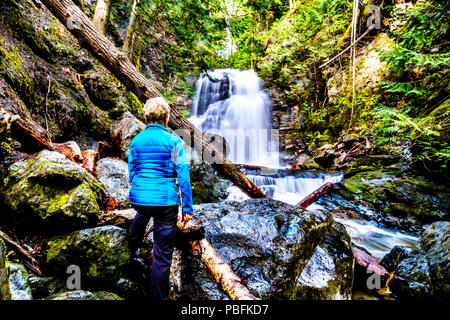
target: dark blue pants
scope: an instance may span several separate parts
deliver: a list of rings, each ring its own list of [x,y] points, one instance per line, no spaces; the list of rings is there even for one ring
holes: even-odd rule
[[[169,291],[169,278],[173,252],[175,244],[177,218],[178,216],[178,205],[168,206],[147,206],[133,205],[137,212],[129,230],[131,241],[131,249],[135,251],[141,246],[146,227],[151,217],[154,217],[153,241],[154,240],[152,269],[151,280],[151,294],[152,300],[167,300]]]

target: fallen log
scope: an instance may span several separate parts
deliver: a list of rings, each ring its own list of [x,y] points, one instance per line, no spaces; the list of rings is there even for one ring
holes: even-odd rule
[[[258,300],[255,296],[251,294],[247,288],[242,283],[242,279],[240,279],[214,249],[208,241],[204,237],[203,239],[190,242],[193,250],[199,252],[202,263],[206,266],[228,297],[233,300]],[[130,225],[136,213],[135,209],[127,209],[125,210],[117,210],[105,213],[102,219],[102,224],[111,224],[123,226],[126,225]],[[193,225],[189,221],[186,226],[182,221],[178,221],[177,226],[182,232],[187,232]]]
[[[333,188],[333,184],[329,182],[327,182],[319,188],[309,195],[299,202],[297,205],[302,207],[305,208],[315,202],[321,197],[327,193],[327,192]]]
[[[155,87],[127,58],[125,54],[116,48],[114,44],[98,31],[86,15],[74,4],[72,0],[41,0],[45,5],[67,28],[80,42],[83,46],[87,48],[126,88],[132,92],[144,103],[150,98],[158,97],[162,97],[160,93]],[[174,104],[168,102],[171,109],[171,115],[169,121],[169,126],[173,129],[179,129],[183,131],[183,136],[188,145],[193,145],[197,152],[205,159],[204,155],[214,158],[211,165],[238,187],[251,198],[256,198],[267,197],[257,186],[250,181],[247,177],[212,144],[208,141],[204,139],[203,134],[179,112]]]
[[[352,246],[352,251],[355,258],[357,264],[368,270],[381,276],[385,276],[389,275],[389,272],[382,266],[379,263],[376,259],[369,254],[362,250],[354,246]]]
[[[24,261],[26,265],[31,271],[37,275],[42,276],[42,273],[38,267],[37,268],[38,263],[31,254],[30,254],[23,248],[17,243],[11,239],[8,235],[1,231],[0,232],[0,238],[2,239],[13,248],[13,250],[20,254],[25,260],[26,261]]]

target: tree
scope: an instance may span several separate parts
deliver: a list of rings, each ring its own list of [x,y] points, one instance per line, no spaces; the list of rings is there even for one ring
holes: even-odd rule
[[[106,34],[106,31],[108,23],[110,13],[111,9],[112,0],[98,0],[97,3],[95,13],[93,19],[93,23],[97,30],[99,30],[102,34]]]
[[[127,55],[128,55],[131,50],[130,49],[131,40],[132,40],[134,34],[137,16],[137,5],[139,4],[139,0],[133,0],[131,12],[128,26],[126,36],[124,41],[123,50]]]

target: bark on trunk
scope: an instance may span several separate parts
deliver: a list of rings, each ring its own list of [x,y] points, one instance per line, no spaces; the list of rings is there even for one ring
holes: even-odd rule
[[[162,96],[159,92],[142,73],[139,72],[136,68],[105,36],[98,32],[92,23],[76,5],[70,0],[41,0],[46,6],[92,54],[100,60],[116,77],[120,81],[144,103],[147,99]],[[211,165],[252,198],[259,198],[267,196],[242,173],[242,172],[208,141],[204,139],[201,132],[197,129],[176,109],[175,105],[171,104],[171,114],[169,122],[169,126],[173,129],[183,129],[184,134],[176,133],[189,137],[199,155],[207,155],[216,159]]]
[[[96,10],[93,19],[93,23],[97,30],[103,34],[106,34],[107,26],[109,19],[110,12],[111,8],[112,0],[99,0],[97,1]]]
[[[327,193],[327,192],[333,188],[333,184],[329,182],[327,182],[319,188],[299,202],[297,205],[302,207],[305,208],[315,202],[321,197]]]
[[[139,0],[133,0],[133,3],[129,22],[127,30],[126,37],[124,43],[123,50],[129,57],[129,52],[131,52],[130,47],[131,42],[134,32],[136,23],[137,13],[137,6],[139,2]]]

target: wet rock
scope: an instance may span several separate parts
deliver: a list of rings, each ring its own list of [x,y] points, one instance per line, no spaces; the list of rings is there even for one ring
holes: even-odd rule
[[[6,247],[3,241],[3,240],[0,239],[0,300],[10,300],[11,298],[11,293],[9,284],[8,273],[8,267],[9,265],[6,254]]]
[[[28,273],[23,265],[14,263],[10,263],[10,269],[9,282],[12,295],[12,300],[31,300],[33,299],[29,283],[28,282]]]
[[[385,267],[388,272],[392,272],[396,270],[400,262],[406,258],[407,258],[410,253],[412,249],[413,248],[401,246],[395,246],[390,252],[383,257],[380,263],[383,267]]]
[[[58,234],[94,225],[97,223],[100,210],[99,203],[102,199],[101,186],[85,169],[69,160],[60,153],[44,150],[22,161],[10,165],[8,176],[3,180],[2,195],[3,200],[16,214],[24,226],[28,226],[32,231],[37,233]]]
[[[354,259],[351,247],[351,240],[342,224],[336,223],[331,231],[326,234],[322,243],[317,246],[313,255],[297,280],[296,299],[303,300],[348,300],[352,298],[353,279]]]
[[[215,203],[219,201],[223,200],[227,198],[228,194],[227,190],[228,186],[226,182],[218,178],[213,169],[210,165],[204,162],[199,163],[195,162],[190,166],[190,172],[191,184],[193,200],[194,204],[209,203]]]
[[[392,281],[391,288],[395,294],[402,298],[425,298],[446,299],[450,299],[450,273],[449,269],[450,265],[450,222],[446,221],[432,223],[428,226],[422,235],[417,246],[408,253],[397,254],[399,261],[396,267],[395,277]],[[390,255],[395,257],[395,253],[391,252]],[[399,250],[394,248],[397,252]]]
[[[440,186],[424,177],[412,177],[405,174],[394,171],[386,170],[360,172],[344,180],[339,184],[335,186],[334,193],[349,201],[364,201],[371,207],[385,216],[389,216],[391,221],[396,221],[396,224],[426,224],[449,216],[448,204],[450,200],[450,195],[445,186]]]
[[[76,231],[64,236],[56,237],[48,241],[43,249],[44,258],[43,261],[45,268],[52,274],[59,275],[65,279],[68,266],[75,265],[80,267],[83,283],[95,285],[100,284],[102,285],[107,284],[111,286],[123,276],[130,264],[130,254],[128,235],[127,231],[121,228],[113,226],[104,226]]]
[[[332,217],[320,211],[306,211],[298,207],[270,199],[251,199],[241,202],[227,201],[216,204],[204,204],[195,206],[196,217],[204,222],[206,232],[205,236],[217,252],[229,265],[233,271],[247,283],[247,287],[256,295],[264,299],[276,298],[291,299],[295,297],[297,279],[313,254],[316,247],[322,241],[324,236],[333,223]],[[185,253],[182,265],[180,278],[183,286],[177,290],[181,299],[223,299],[223,294],[210,274],[197,258]]]
[[[53,295],[46,298],[43,300],[124,300],[121,298],[117,294],[105,291],[92,292],[83,290],[73,290],[75,291],[70,291]]]
[[[44,298],[67,290],[66,284],[62,281],[53,277],[29,277],[28,280],[33,298],[38,299]]]
[[[132,280],[130,279],[122,278],[117,281],[115,285],[116,287],[115,291],[117,291],[120,296],[125,298],[128,299],[140,299],[145,298],[149,296],[149,294],[148,290],[146,290],[142,284]]]
[[[117,200],[119,208],[126,208],[130,207],[129,198],[129,189],[130,185],[128,171],[128,164],[122,160],[109,158],[103,158],[96,163],[95,172],[96,176],[105,188],[109,195]]]
[[[140,132],[146,128],[146,125],[138,119],[130,112],[125,112],[121,120],[115,122],[112,127],[112,136],[120,136],[124,152],[124,157],[127,158],[128,156],[128,152],[130,145],[132,139]]]

